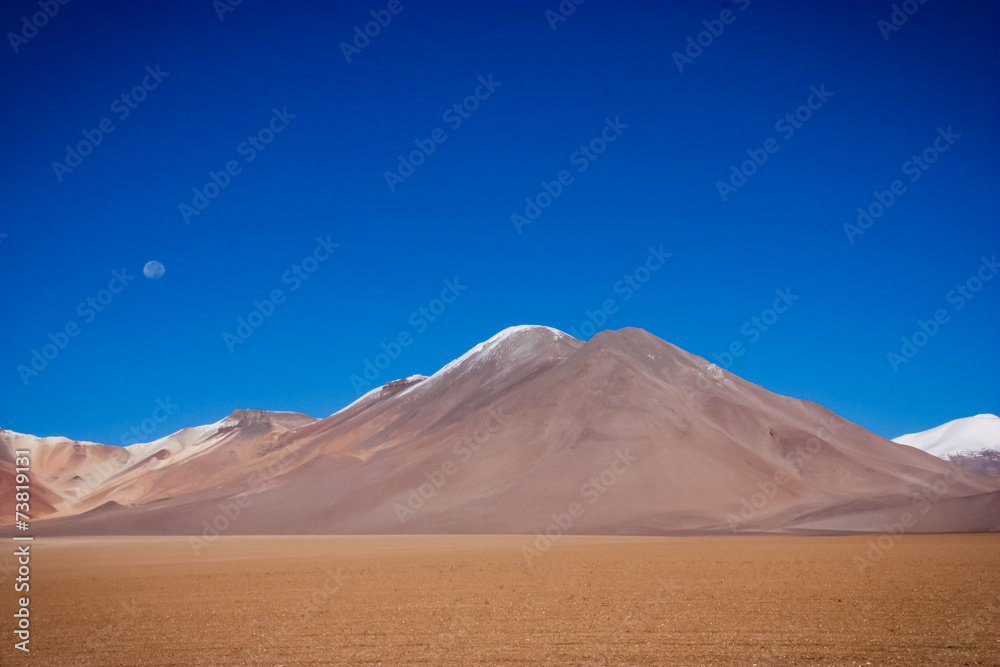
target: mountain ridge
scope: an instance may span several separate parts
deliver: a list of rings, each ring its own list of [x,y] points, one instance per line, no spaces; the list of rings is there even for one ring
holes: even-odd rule
[[[1000,514],[1000,482],[972,475],[926,453],[884,439],[816,404],[770,392],[638,328],[599,332],[585,343],[550,327],[528,326],[506,328],[427,377],[413,376],[381,385],[323,420],[296,413],[237,410],[215,424],[187,428],[136,449],[124,462],[97,448],[93,457],[58,456],[42,466],[39,481],[62,497],[50,519],[34,523],[53,534],[200,534],[234,497],[249,500],[229,530],[241,533],[374,533],[459,532],[532,533],[573,503],[587,502],[587,510],[569,530],[582,533],[649,534],[744,532],[872,532],[910,507],[911,494],[945,483],[916,530],[993,530]],[[613,484],[589,484],[592,479],[614,479]],[[5,462],[6,445],[0,445],[0,466]],[[89,481],[71,483],[70,472]],[[98,506],[107,509],[80,517]]]

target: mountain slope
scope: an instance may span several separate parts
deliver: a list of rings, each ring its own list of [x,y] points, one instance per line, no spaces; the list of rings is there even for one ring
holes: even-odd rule
[[[33,517],[81,513],[112,500],[121,505],[140,505],[188,491],[197,491],[217,481],[223,481],[242,471],[249,475],[268,460],[267,452],[284,433],[316,420],[300,413],[278,413],[255,410],[236,410],[226,418],[210,425],[186,428],[155,441],[122,447],[75,441],[64,438],[41,438],[0,429],[0,480],[7,481],[6,468],[12,465],[15,450],[30,451]]]
[[[291,422],[267,415],[263,431],[238,416],[225,433],[214,424],[185,446],[160,461],[127,468],[66,513],[107,505],[99,512],[56,518],[36,524],[49,534],[376,533],[532,533],[536,531],[623,534],[880,531],[907,511],[918,517],[913,531],[994,530],[1000,511],[1000,481],[967,474],[938,458],[877,436],[813,403],[773,394],[639,329],[604,331],[585,343],[551,328],[524,326],[504,330],[427,378],[420,375],[386,384],[326,419],[295,418]],[[146,456],[159,446],[151,443],[141,448]]]

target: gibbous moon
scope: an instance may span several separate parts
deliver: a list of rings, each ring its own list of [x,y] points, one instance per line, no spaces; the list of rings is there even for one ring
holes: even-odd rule
[[[155,260],[146,263],[143,269],[143,272],[146,277],[150,279],[159,279],[165,274],[165,268],[161,262]]]

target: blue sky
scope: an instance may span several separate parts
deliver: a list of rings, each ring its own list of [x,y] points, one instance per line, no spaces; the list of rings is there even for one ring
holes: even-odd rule
[[[5,334],[0,357],[0,425],[11,430],[120,444],[137,427],[146,441],[247,407],[331,414],[357,397],[356,375],[401,333],[410,341],[372,383],[433,371],[506,326],[530,322],[578,331],[610,299],[605,328],[636,326],[721,364],[733,343],[743,345],[728,370],[777,392],[814,400],[888,438],[967,415],[999,411],[1000,284],[988,262],[1000,249],[997,220],[998,12],[990,3],[928,1],[885,38],[877,22],[891,19],[892,3],[632,2],[587,1],[557,22],[558,2],[277,2],[246,0],[221,15],[210,0],[170,3],[68,3],[36,30],[24,27],[40,5],[18,0],[0,8],[7,173],[0,185],[5,208],[0,227],[0,296]],[[896,181],[899,194],[861,234],[844,231]],[[528,226],[511,221],[546,189],[559,193]],[[934,331],[904,364],[889,361],[921,327]],[[402,181],[386,178],[420,143],[426,152]],[[344,53],[359,26],[388,17],[375,36]],[[167,268],[158,281],[142,277],[142,266],[155,259]],[[274,289],[282,292],[269,317],[251,315],[256,300],[264,311]],[[753,173],[724,193],[733,165]],[[671,256],[645,274],[650,247]],[[261,324],[236,342],[239,317]],[[50,342],[43,369],[25,373]],[[926,151],[933,164],[906,164]],[[84,157],[66,156],[82,140]]]

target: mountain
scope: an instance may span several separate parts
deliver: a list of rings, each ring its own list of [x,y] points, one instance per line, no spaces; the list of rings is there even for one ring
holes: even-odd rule
[[[317,420],[301,413],[281,413],[256,410],[236,410],[230,416],[210,425],[186,428],[156,441],[121,447],[55,437],[42,438],[0,429],[0,480],[12,484],[14,451],[29,450],[32,505],[30,516],[39,517],[55,514],[79,514],[112,500],[118,505],[139,506],[181,493],[194,492],[239,473],[248,474],[270,461],[269,452],[284,433]],[[13,507],[0,507],[0,522],[13,520]]]
[[[922,432],[900,436],[894,439],[895,442],[915,447],[945,459],[964,470],[987,476],[1000,477],[1000,418],[991,414],[981,414],[971,417],[958,419]]]
[[[1000,417],[990,414],[981,414],[975,416],[957,419],[922,432],[902,435],[892,440],[897,443],[912,446],[942,458],[961,452],[976,452],[984,450],[1000,451]]]
[[[886,440],[814,403],[771,393],[637,328],[600,332],[585,343],[549,327],[519,326],[502,331],[428,377],[414,376],[385,384],[321,421],[299,414],[239,410],[216,424],[183,430],[159,441],[122,448],[0,433],[0,470],[7,485],[13,448],[33,450],[32,474],[52,496],[52,515],[31,525],[37,534],[213,534],[570,533],[612,534],[811,533],[882,531],[909,515],[908,530],[922,532],[996,530],[1000,513],[1000,480],[968,473],[926,452]]]

